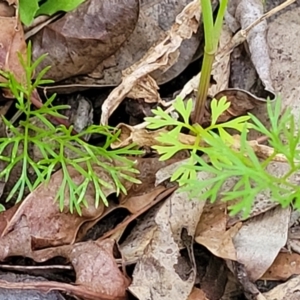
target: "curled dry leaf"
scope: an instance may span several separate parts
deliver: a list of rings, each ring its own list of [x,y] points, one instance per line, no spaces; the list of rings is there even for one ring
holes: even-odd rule
[[[155,185],[155,173],[160,169],[178,160],[176,157],[166,161],[161,161],[156,157],[151,158],[136,158],[137,163],[136,168],[139,172],[136,178],[142,182],[139,184],[133,184],[127,188],[127,195],[120,195],[118,204],[111,203],[99,217],[86,222],[81,226],[77,235],[77,241],[80,241],[85,235],[87,231],[95,225],[98,221],[117,209],[127,209],[131,213],[130,217],[126,219],[126,223],[129,219],[133,220],[163,199],[170,193],[166,187],[162,185],[158,186]],[[168,194],[163,197],[160,196],[166,193]],[[118,224],[121,226],[126,227],[121,224]]]
[[[171,58],[179,55],[178,50],[183,40],[190,39],[193,34],[198,30],[200,16],[199,1],[195,0],[187,5],[183,11],[176,17],[176,22],[169,31],[165,39],[156,46],[149,50],[145,56],[141,60],[131,67],[125,70],[122,82],[118,87],[113,90],[102,106],[101,124],[107,124],[109,117],[127,95],[131,92],[134,87],[136,90],[142,78],[144,78],[154,71],[168,66],[175,61]]]
[[[10,220],[8,221],[6,227],[2,230],[1,239],[6,238],[15,233],[17,224],[20,222],[20,219],[25,217],[29,228],[31,242],[33,249],[38,249],[47,247],[73,243],[75,241],[77,233],[81,225],[87,221],[92,220],[100,216],[104,210],[104,204],[101,202],[98,208],[95,208],[94,202],[95,192],[92,184],[88,187],[86,194],[86,199],[88,207],[82,207],[82,217],[75,213],[71,214],[69,211],[69,200],[67,192],[65,196],[65,209],[60,213],[58,203],[54,200],[62,181],[62,172],[59,171],[52,175],[48,185],[44,184],[40,185],[37,189],[27,196]],[[111,178],[102,170],[95,166],[94,171],[98,173],[101,178],[113,185]],[[69,173],[74,182],[81,182],[82,178],[75,169],[69,167]],[[104,194],[107,196],[116,190],[103,189]]]
[[[162,40],[175,21],[176,16],[180,13],[185,6],[193,0],[162,0],[158,1],[144,0],[140,2],[140,11],[138,20],[134,31],[127,40],[115,54],[98,65],[94,71],[86,76],[79,76],[68,79],[63,82],[61,88],[68,92],[79,87],[88,87],[92,85],[100,87],[107,86],[115,86],[121,83],[122,76],[122,72],[142,58],[148,50]],[[146,99],[150,101],[149,97],[152,93],[157,99],[157,92],[155,88],[156,84],[162,84],[174,78],[185,69],[194,58],[195,52],[197,53],[199,44],[202,39],[203,30],[200,27],[196,34],[193,34],[191,38],[183,42],[179,49],[179,56],[175,55],[172,57],[174,65],[167,66],[166,69],[157,71],[151,74],[156,81],[150,80],[144,87],[148,87],[153,90],[146,89],[142,94],[146,94]],[[218,1],[214,0],[214,8]],[[57,87],[51,87],[57,91]]]
[[[138,18],[139,8],[139,0],[125,0],[115,1],[105,0],[101,1],[93,0],[87,0],[76,9],[53,23],[46,26],[32,38],[33,46],[33,55],[34,59],[45,53],[49,54],[36,71],[38,71],[50,64],[51,68],[47,75],[48,78],[58,81],[80,74],[86,74],[94,70],[95,66],[116,52],[134,30]]]
[[[249,31],[247,38],[249,49],[251,55],[251,59],[255,67],[258,74],[264,85],[266,90],[270,91],[274,91],[273,85],[271,80],[270,73],[271,61],[269,55],[269,50],[268,45],[266,39],[267,28],[267,24],[266,20],[262,20],[261,22]],[[262,16],[264,8],[263,7],[264,4],[258,0],[241,0],[238,4],[236,8],[235,16],[238,21],[241,25],[242,29],[245,29]]]
[[[160,133],[167,131],[164,129],[162,129],[154,131],[148,131],[143,128],[141,130],[138,125],[136,126],[132,126],[122,123],[120,123],[116,128],[121,130],[121,133],[118,140],[112,143],[111,145],[113,149],[124,147],[130,145],[132,142],[140,147],[150,147],[157,144],[156,138],[160,135]]]
[[[1,242],[0,243],[0,261],[4,260],[10,256],[24,256],[31,257],[32,249],[30,231],[25,215],[19,219],[19,221],[15,226],[14,230],[7,235],[0,238]],[[2,213],[0,216],[2,217]]]

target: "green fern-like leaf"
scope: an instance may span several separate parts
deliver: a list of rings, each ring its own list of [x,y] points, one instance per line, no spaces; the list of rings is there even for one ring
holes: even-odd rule
[[[8,179],[16,167],[21,166],[21,175],[9,193],[7,200],[8,201],[17,194],[16,202],[21,201],[26,190],[32,191],[40,184],[49,182],[52,173],[60,167],[63,175],[63,179],[56,196],[61,211],[64,207],[66,191],[69,196],[69,209],[72,214],[76,210],[80,215],[82,206],[87,206],[85,195],[89,184],[93,184],[95,191],[95,206],[99,205],[101,200],[106,206],[108,203],[103,188],[115,189],[117,194],[126,192],[125,181],[130,181],[134,183],[139,183],[135,176],[138,172],[135,168],[135,162],[125,157],[139,155],[142,151],[134,149],[134,144],[121,149],[110,150],[110,144],[117,140],[120,132],[108,126],[93,125],[77,134],[73,134],[73,127],[67,128],[63,125],[55,126],[48,120],[48,116],[66,118],[58,112],[69,107],[65,105],[53,106],[54,94],[44,103],[42,107],[35,110],[31,108],[31,97],[36,87],[42,83],[47,83],[51,81],[42,79],[49,68],[47,67],[38,74],[35,81],[31,84],[31,78],[34,70],[42,60],[44,56],[31,63],[31,44],[29,43],[27,51],[27,58],[26,63],[20,55],[20,61],[24,68],[26,76],[26,84],[19,83],[13,74],[0,71],[0,75],[7,79],[6,83],[1,83],[0,86],[10,89],[16,99],[16,107],[26,118],[20,122],[18,127],[14,126],[8,119],[2,118],[9,132],[9,136],[0,138],[0,159],[6,166],[0,173],[0,178]],[[85,142],[82,137],[88,134],[100,134],[106,138],[103,146],[96,147]],[[94,170],[95,167],[101,168],[111,179],[112,184],[100,178]],[[72,178],[69,171],[72,167],[84,178],[78,185]],[[31,146],[39,157],[31,158]],[[30,171],[35,175],[35,179],[32,183],[29,175]]]

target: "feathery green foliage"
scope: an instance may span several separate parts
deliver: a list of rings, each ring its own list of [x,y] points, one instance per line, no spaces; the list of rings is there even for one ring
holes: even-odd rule
[[[271,125],[270,129],[266,128],[258,118],[251,114],[237,118],[217,125],[217,119],[230,105],[225,98],[218,100],[212,100],[211,107],[212,114],[211,125],[207,128],[202,128],[199,124],[189,125],[189,119],[192,109],[192,99],[185,104],[182,99],[178,98],[173,106],[184,121],[175,120],[161,109],[153,110],[155,117],[146,118],[149,129],[156,129],[166,126],[173,126],[172,130],[166,133],[162,133],[157,140],[165,145],[154,146],[163,160],[170,158],[179,151],[188,149],[191,155],[187,164],[179,167],[172,176],[171,180],[177,180],[180,186],[190,193],[191,197],[196,197],[204,191],[201,196],[202,199],[210,199],[213,203],[220,195],[223,201],[240,200],[231,207],[231,214],[242,212],[245,217],[249,214],[256,196],[263,191],[269,190],[272,199],[284,207],[293,202],[296,208],[300,210],[300,185],[290,178],[300,170],[300,134],[293,115],[288,109],[280,116],[281,99],[276,99],[276,104],[273,109],[270,100],[267,104],[267,109]],[[259,159],[247,140],[247,133],[249,128],[265,135],[269,138],[269,144],[274,150],[273,154],[265,159]],[[284,155],[289,165],[289,169],[281,178],[269,173],[266,169],[278,153]],[[178,139],[178,135],[184,127],[196,137],[193,145],[182,144]],[[235,149],[233,137],[225,131],[229,128],[233,128],[240,132],[240,150]],[[235,185],[228,191],[222,191],[225,181],[236,177]],[[197,180],[197,172],[207,172],[213,175],[210,179],[201,181]],[[204,152],[208,157],[208,163],[199,153]],[[211,188],[205,190],[209,186]]]
[[[56,95],[52,95],[41,108],[34,109],[31,104],[31,98],[38,85],[46,84],[53,81],[42,79],[50,66],[41,71],[34,82],[30,81],[35,69],[45,56],[41,57],[32,64],[31,59],[31,44],[28,45],[26,61],[19,55],[20,60],[25,72],[25,83],[18,82],[12,73],[0,71],[0,75],[6,79],[6,83],[1,83],[0,87],[9,89],[16,99],[16,106],[24,116],[17,127],[4,117],[2,117],[7,129],[10,133],[8,137],[0,137],[0,159],[6,166],[0,173],[0,177],[7,181],[17,164],[21,164],[21,175],[9,194],[7,201],[17,194],[17,202],[21,201],[27,187],[32,192],[40,183],[49,182],[52,172],[60,167],[63,173],[63,179],[56,197],[59,201],[61,211],[64,206],[65,192],[68,191],[70,202],[70,212],[76,211],[80,214],[82,205],[88,206],[84,196],[88,186],[91,182],[96,190],[95,205],[97,207],[101,201],[108,205],[103,188],[115,188],[117,193],[126,193],[126,189],[123,183],[127,180],[136,183],[140,183],[133,175],[138,172],[134,167],[134,161],[125,157],[138,155],[143,152],[133,149],[134,144],[121,149],[111,150],[109,145],[117,140],[120,132],[109,126],[93,125],[79,133],[73,134],[73,127],[67,128],[63,125],[55,126],[48,120],[48,116],[66,118],[57,111],[70,107],[66,105],[52,105]],[[87,134],[100,134],[106,139],[103,145],[99,147],[88,144],[82,138]],[[85,178],[80,184],[76,184],[70,176],[68,167],[72,167]],[[93,170],[94,165],[99,167],[111,177],[113,185],[99,177]],[[34,147],[40,155],[40,159],[36,160],[30,154]],[[36,177],[35,181],[31,183],[29,171],[34,173]],[[34,120],[38,120],[38,126]]]

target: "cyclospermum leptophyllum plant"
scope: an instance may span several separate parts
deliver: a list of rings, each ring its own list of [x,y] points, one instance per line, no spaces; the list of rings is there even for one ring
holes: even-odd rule
[[[38,74],[32,83],[31,79],[34,71],[38,64],[44,59],[45,55],[31,63],[31,44],[28,45],[26,62],[20,55],[20,61],[25,71],[25,78],[24,83],[18,82],[12,73],[0,71],[0,76],[6,79],[6,83],[1,83],[0,87],[9,89],[15,98],[17,108],[24,116],[16,126],[4,117],[3,121],[10,133],[9,137],[0,137],[0,159],[6,166],[0,173],[0,177],[7,181],[17,163],[21,165],[21,174],[8,196],[7,201],[17,194],[17,202],[21,201],[27,187],[32,192],[39,184],[49,182],[52,172],[60,167],[63,174],[62,182],[56,196],[59,201],[61,211],[64,207],[65,192],[68,191],[70,202],[69,210],[72,214],[75,209],[80,215],[82,205],[87,206],[85,195],[88,185],[93,183],[95,191],[95,206],[97,207],[102,200],[105,205],[109,205],[102,188],[113,188],[112,184],[100,178],[94,171],[94,166],[100,168],[110,176],[117,194],[121,192],[126,193],[126,189],[123,183],[127,180],[136,183],[140,183],[133,175],[139,172],[134,168],[135,162],[127,157],[141,154],[142,152],[133,148],[134,145],[115,150],[110,149],[110,144],[117,140],[120,132],[109,126],[93,125],[79,133],[74,133],[72,126],[68,128],[63,125],[55,126],[48,120],[48,116],[59,118],[65,118],[58,111],[69,107],[65,105],[52,105],[56,95],[51,96],[42,107],[34,109],[31,104],[31,97],[38,85],[51,83],[53,81],[42,79],[50,67],[47,67]],[[83,137],[91,134],[100,134],[105,138],[105,142],[100,147],[91,145],[84,141]],[[75,183],[69,173],[68,166],[78,171],[84,178],[80,184]],[[41,155],[41,159],[37,161],[30,156],[31,147],[35,147]],[[33,183],[30,179],[29,170],[32,170],[36,178]],[[43,126],[37,126],[34,119]]]
[[[148,129],[157,129],[167,126],[173,127],[170,131],[162,133],[157,140],[162,144],[153,146],[161,156],[161,160],[168,159],[181,150],[189,150],[191,155],[188,162],[177,169],[171,178],[172,181],[176,180],[183,189],[190,192],[190,196],[194,198],[209,199],[213,202],[219,197],[224,201],[236,201],[231,207],[231,214],[242,212],[244,217],[249,215],[256,196],[263,191],[269,190],[271,199],[285,207],[293,202],[295,208],[300,209],[300,187],[296,180],[290,179],[300,172],[300,150],[298,146],[300,141],[299,121],[296,125],[294,116],[288,108],[281,117],[281,99],[275,99],[275,108],[268,100],[267,105],[268,116],[271,124],[270,129],[266,128],[258,118],[251,114],[237,118],[221,124],[217,123],[219,116],[229,108],[230,104],[224,97],[218,101],[213,99],[211,103],[211,123],[209,127],[205,128],[197,124],[190,125],[189,120],[192,110],[192,99],[185,104],[182,99],[177,98],[173,105],[183,121],[175,120],[160,108],[153,110],[155,117],[147,117]],[[259,159],[247,139],[247,133],[249,128],[266,136],[273,152],[266,159]],[[274,174],[269,173],[266,169],[278,154],[284,157],[289,167],[285,174],[279,177]],[[185,144],[178,139],[179,133],[186,128],[195,138],[194,144]],[[235,139],[225,130],[232,128],[240,132],[239,149],[235,148]],[[225,182],[233,178],[237,178],[231,190],[226,191],[222,189]],[[210,179],[198,181],[197,172],[206,172],[212,175]],[[207,161],[198,153],[203,153],[207,155]]]

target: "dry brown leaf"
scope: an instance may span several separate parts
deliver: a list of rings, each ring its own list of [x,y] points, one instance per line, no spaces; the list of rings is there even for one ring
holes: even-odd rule
[[[147,54],[137,63],[124,71],[124,76],[120,85],[113,90],[102,106],[101,124],[108,124],[108,118],[133,88],[137,86],[142,78],[149,75],[152,72],[166,66],[170,66],[170,54],[178,53],[178,50],[183,40],[188,39],[198,30],[200,15],[200,9],[198,0],[195,0],[187,5],[183,11],[176,17],[176,22],[172,27],[163,41],[153,48],[149,50]],[[172,58],[171,62],[173,62]]]
[[[147,191],[141,195],[134,196],[124,199],[123,204],[119,204],[115,205],[112,202],[105,210],[102,215],[97,218],[90,221],[85,222],[80,228],[77,235],[77,241],[80,241],[93,226],[109,214],[118,209],[124,208],[128,210],[132,214],[130,217],[131,221],[132,221],[143,213],[146,209],[150,209],[153,205],[157,204],[157,198],[167,190],[164,186],[159,186],[155,188],[147,192]],[[118,226],[123,228],[122,224],[121,222]],[[126,222],[130,219],[128,218],[124,221]],[[111,233],[107,233],[109,237]],[[161,197],[160,200],[164,200]]]
[[[263,280],[284,281],[286,280],[293,275],[300,275],[300,255],[295,253],[281,252],[280,252],[273,263],[268,270],[264,273],[260,279]]]
[[[290,208],[282,209],[280,206],[264,214],[253,218],[244,223],[242,227],[234,238],[233,240],[237,255],[237,261],[245,266],[248,275],[251,280],[255,281],[261,277],[273,263],[282,247],[286,244],[290,217]]]
[[[78,243],[73,245],[61,246],[36,251],[32,253],[32,258],[38,262],[43,262],[57,256],[62,256],[72,263],[76,274],[76,280],[75,284],[80,287],[80,291],[74,292],[70,287],[65,289],[67,291],[71,290],[75,295],[82,296],[86,293],[93,292],[94,298],[87,297],[87,299],[125,299],[126,289],[129,284],[129,279],[123,274],[120,271],[113,255],[114,240],[106,240],[104,241],[90,241],[82,243]]]
[[[140,147],[150,147],[158,143],[156,139],[162,132],[166,132],[166,130],[165,129],[161,129],[154,131],[148,131],[143,128],[139,130],[139,126],[131,126],[123,123],[119,123],[121,124],[118,124],[117,129],[121,130],[121,134],[119,135],[119,139],[111,144],[111,147],[114,149],[124,147],[130,145],[132,142]]]
[[[217,256],[225,259],[236,260],[236,253],[234,245],[232,240],[243,224],[239,223],[236,224],[228,230],[226,231],[227,216],[226,211],[226,204],[222,202],[211,204],[206,204],[200,220],[197,226],[197,230],[195,236],[195,241],[200,244],[206,247],[212,253]]]
[[[104,0],[100,1],[96,0],[88,0],[83,3],[75,10],[66,14],[61,18],[45,27],[32,38],[33,46],[33,56],[36,60],[41,54],[48,53],[46,58],[36,70],[39,71],[46,66],[51,66],[50,70],[47,74],[47,78],[59,81],[69,77],[81,74],[86,74],[93,71],[95,66],[116,52],[134,30],[138,18],[139,8],[139,0],[123,0],[117,1]]]
[[[88,230],[92,227],[101,219],[106,216],[114,210],[121,208],[125,208],[132,214],[131,218],[136,219],[134,218],[138,217],[145,208],[149,209],[155,204],[158,197],[166,191],[166,188],[163,186],[155,186],[155,173],[160,169],[178,160],[177,156],[167,161],[160,161],[157,156],[154,158],[139,158],[135,159],[137,162],[136,167],[140,172],[137,177],[141,182],[141,184],[133,184],[127,188],[127,195],[120,195],[119,200],[119,204],[116,205],[112,204],[106,208],[102,215],[99,215],[99,218],[96,218],[91,221],[87,221],[81,226],[77,236],[77,240],[81,241],[79,240],[85,235]]]
[[[2,261],[9,256],[24,256],[31,257],[32,247],[30,234],[30,230],[25,215],[19,219],[19,222],[15,225],[15,229],[7,235],[1,238],[0,249],[0,261]]]
[[[114,87],[121,83],[122,76],[122,72],[142,58],[149,49],[160,42],[164,37],[175,21],[176,16],[180,13],[185,6],[193,0],[162,0],[158,1],[146,0],[142,0],[140,4],[139,18],[134,31],[126,41],[115,54],[107,59],[97,66],[93,72],[87,75],[76,76],[66,80],[59,85],[48,87],[55,92],[71,93],[81,88],[98,87]],[[159,85],[167,82],[176,77],[198,56],[199,48],[199,44],[202,39],[203,33],[202,28],[199,28],[196,34],[193,34],[191,38],[183,42],[179,49],[179,55],[177,60],[174,65],[170,66],[166,66],[167,70],[159,70],[150,74],[155,79]],[[217,8],[218,0],[213,0],[213,9]],[[170,57],[170,65],[176,57],[175,56]],[[151,93],[156,94],[157,91],[152,90]]]
[[[84,222],[98,218],[104,212],[104,205],[102,202],[97,209],[94,204],[95,192],[91,183],[86,193],[86,199],[88,204],[88,208],[82,208],[82,217],[75,213],[71,214],[69,211],[69,200],[67,192],[65,198],[65,209],[60,213],[58,203],[54,200],[57,192],[61,184],[63,173],[59,171],[52,175],[49,184],[42,184],[23,201],[2,232],[2,238],[13,234],[20,219],[25,217],[30,231],[30,236],[33,249],[38,249],[46,247],[73,243],[80,227]],[[111,178],[104,172],[97,167],[94,167],[94,171],[104,180],[113,184]],[[74,182],[81,182],[82,178],[75,169],[69,168],[69,173]],[[116,190],[111,190],[103,189],[104,194],[107,196]]]
[[[204,292],[201,289],[197,288],[194,287],[191,293],[188,298],[188,300],[209,300],[206,296]]]
[[[70,261],[71,261],[76,273],[76,284],[83,286],[98,293],[105,294],[117,297],[125,296],[126,290],[129,284],[129,279],[127,278],[121,273],[115,260],[113,254],[114,241],[110,240],[106,240],[104,241],[90,241],[74,245],[74,246],[68,257]]]
[[[157,229],[157,225],[155,221],[155,216],[161,206],[161,203],[150,209],[146,214],[137,219],[137,223],[128,236],[125,240],[120,246],[120,250],[123,258],[126,263],[131,264],[135,263],[142,257],[145,250],[153,238],[154,233]]]

